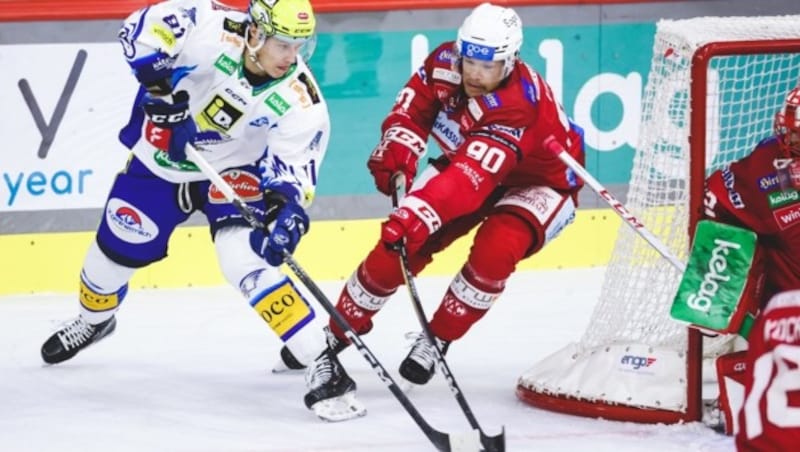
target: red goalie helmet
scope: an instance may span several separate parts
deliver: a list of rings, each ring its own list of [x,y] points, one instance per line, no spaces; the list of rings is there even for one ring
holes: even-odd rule
[[[783,107],[776,115],[775,120],[774,129],[781,147],[788,156],[800,157],[800,86],[793,88],[788,94]]]

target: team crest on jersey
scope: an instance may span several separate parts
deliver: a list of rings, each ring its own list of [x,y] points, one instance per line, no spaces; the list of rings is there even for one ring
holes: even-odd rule
[[[243,112],[237,109],[222,97],[216,94],[212,100],[203,110],[197,120],[198,124],[204,129],[215,129],[224,131],[228,131],[242,116]]]
[[[262,199],[262,193],[260,189],[260,178],[252,173],[241,170],[229,170],[221,173],[222,178],[231,186],[236,193],[243,201],[248,202],[257,201]],[[228,202],[225,196],[213,183],[209,188],[208,198],[210,203],[217,204],[223,204]]]

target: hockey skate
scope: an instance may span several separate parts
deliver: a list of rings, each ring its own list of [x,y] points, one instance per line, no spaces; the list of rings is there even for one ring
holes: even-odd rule
[[[431,379],[435,372],[437,361],[437,355],[435,350],[425,333],[409,333],[405,336],[410,339],[415,339],[408,356],[400,363],[399,372],[402,377],[410,383],[417,385],[424,385]],[[443,355],[446,353],[450,343],[437,338],[435,339]],[[403,389],[406,390],[411,388],[409,386]]]
[[[114,316],[99,324],[95,325],[90,324],[84,320],[81,315],[76,318],[68,322],[59,330],[55,333],[42,345],[41,354],[44,361],[49,364],[56,364],[70,359],[83,349],[109,335],[114,332],[116,325],[116,320]]]
[[[272,367],[272,373],[292,373],[301,371],[306,369],[306,365],[302,364],[289,349],[285,344],[280,351],[280,360]]]
[[[328,339],[328,346],[309,366],[306,373],[306,381],[309,391],[304,398],[305,405],[317,415],[320,419],[331,422],[343,421],[366,415],[366,409],[362,403],[355,398],[356,384],[349,376],[339,361],[337,355],[346,345],[337,340],[326,326],[326,335]]]

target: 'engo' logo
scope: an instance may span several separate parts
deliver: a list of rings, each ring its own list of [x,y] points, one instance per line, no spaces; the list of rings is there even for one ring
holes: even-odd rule
[[[657,359],[653,357],[649,357],[630,355],[624,355],[621,359],[620,363],[624,365],[629,366],[633,368],[633,370],[637,370],[643,367],[650,367]]]
[[[716,245],[712,252],[712,256],[708,263],[708,270],[704,275],[699,291],[691,294],[687,297],[687,305],[692,309],[706,313],[708,312],[712,304],[712,300],[718,291],[720,282],[726,282],[730,280],[730,276],[723,274],[727,268],[728,264],[726,257],[732,249],[738,251],[741,247],[739,244],[720,239],[714,239]]]

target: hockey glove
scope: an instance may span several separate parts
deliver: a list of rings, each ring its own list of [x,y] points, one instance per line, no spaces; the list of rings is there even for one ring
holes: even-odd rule
[[[441,222],[437,214],[425,204],[424,206],[417,206],[418,202],[411,202],[412,206],[401,207],[393,211],[382,225],[381,240],[387,248],[397,251],[404,238],[408,253],[413,253],[421,247],[427,239],[429,235],[439,229]],[[406,198],[406,200],[419,201],[415,198]]]
[[[293,254],[302,236],[309,230],[310,221],[302,206],[294,202],[287,202],[284,197],[282,202],[267,201],[267,209],[274,211],[275,221],[271,231],[260,229],[254,229],[250,234],[250,240],[251,248],[266,260],[268,264],[275,267],[280,266],[284,259],[284,249]],[[273,197],[268,191],[264,198]]]
[[[406,191],[408,191],[416,174],[418,159],[426,153],[426,143],[418,134],[407,128],[399,126],[391,126],[383,135],[382,141],[373,151],[367,163],[368,168],[374,179],[377,190],[389,196],[392,191],[392,175],[401,171],[406,177]]]
[[[142,107],[152,124],[166,131],[167,135],[165,139],[169,159],[174,162],[186,161],[186,153],[185,148],[188,143],[194,143],[198,131],[189,109],[189,94],[185,91],[178,91],[172,95],[172,103],[168,102],[163,98],[146,95]]]

